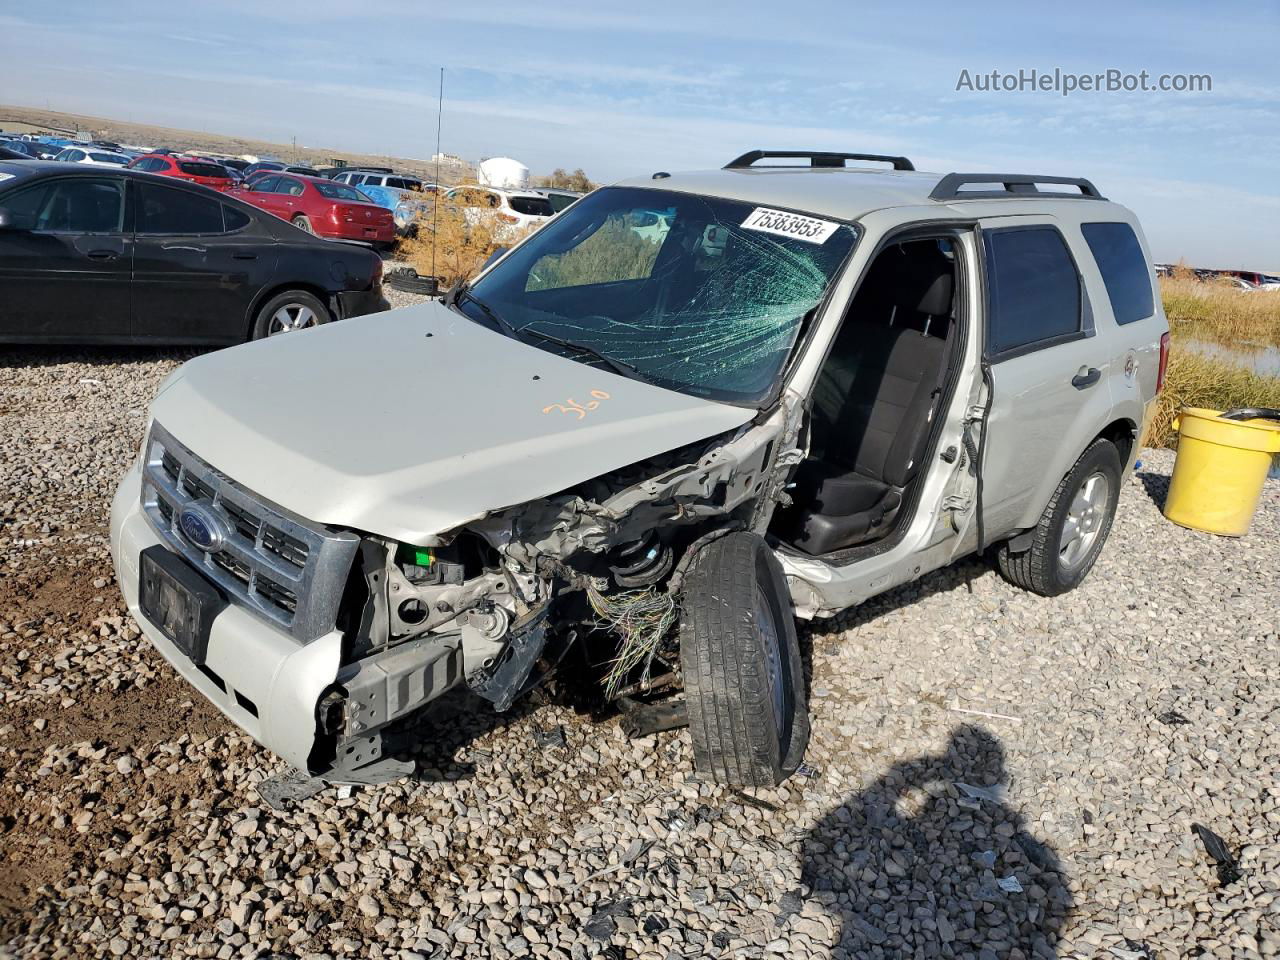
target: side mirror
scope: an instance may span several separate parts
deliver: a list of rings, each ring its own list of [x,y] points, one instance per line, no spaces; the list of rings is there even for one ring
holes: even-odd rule
[[[13,229],[13,217],[11,211],[5,207],[0,207],[0,230]]]

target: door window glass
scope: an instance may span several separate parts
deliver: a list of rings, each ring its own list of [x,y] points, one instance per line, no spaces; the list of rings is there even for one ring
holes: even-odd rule
[[[992,356],[1063,341],[1081,331],[1081,294],[1079,276],[1064,239],[1057,229],[1046,226],[994,230],[985,234],[988,283],[987,352]]]
[[[224,232],[222,204],[211,197],[202,196],[190,191],[148,183],[139,183],[138,188],[139,203],[136,229],[138,234],[166,235],[214,234]]]
[[[69,233],[120,233],[123,227],[123,190],[120,181],[108,179],[77,178],[43,183],[14,193],[5,198],[4,204],[12,212],[15,228],[33,231]]]

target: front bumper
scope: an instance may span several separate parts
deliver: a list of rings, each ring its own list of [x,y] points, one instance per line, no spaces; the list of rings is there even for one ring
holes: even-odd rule
[[[390,304],[383,293],[382,286],[379,284],[366,291],[347,291],[336,294],[337,310],[340,319],[344,319],[363,316],[384,311],[390,309]]]
[[[335,629],[304,645],[235,605],[228,606],[213,619],[205,665],[198,667],[143,615],[138,604],[140,554],[145,548],[163,544],[143,514],[140,502],[141,472],[136,463],[122,480],[113,501],[111,515],[111,552],[116,572],[128,609],[149,641],[179,673],[233,722],[258,742],[299,769],[307,769],[317,732],[316,705],[321,695],[337,679],[341,657],[341,633]]]

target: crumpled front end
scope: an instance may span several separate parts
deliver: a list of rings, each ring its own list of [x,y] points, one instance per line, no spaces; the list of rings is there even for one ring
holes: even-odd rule
[[[257,494],[204,461],[161,425],[154,423],[139,462],[121,484],[112,509],[113,556],[130,610],[151,642],[182,675],[247,733],[300,769],[335,779],[407,772],[390,757],[410,742],[420,710],[450,689],[464,684],[500,712],[552,672],[574,645],[596,644],[602,620],[636,602],[669,612],[661,623],[675,622],[674,589],[691,546],[726,529],[763,529],[794,460],[794,406],[784,403],[769,419],[652,457],[543,498],[495,511],[410,544],[382,535],[312,522]],[[207,637],[174,639],[172,619],[146,600],[147,562],[196,572],[221,598],[209,615]],[[653,649],[590,651],[586,659],[648,670],[661,652]],[[609,680],[612,693],[636,678],[623,670]],[[165,553],[146,562],[144,553],[156,547]]]

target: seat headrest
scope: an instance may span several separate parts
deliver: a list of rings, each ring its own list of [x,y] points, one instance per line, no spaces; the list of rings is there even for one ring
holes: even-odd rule
[[[928,284],[916,303],[915,308],[918,312],[931,316],[944,316],[949,314],[951,310],[953,275],[949,272],[934,277]]]

